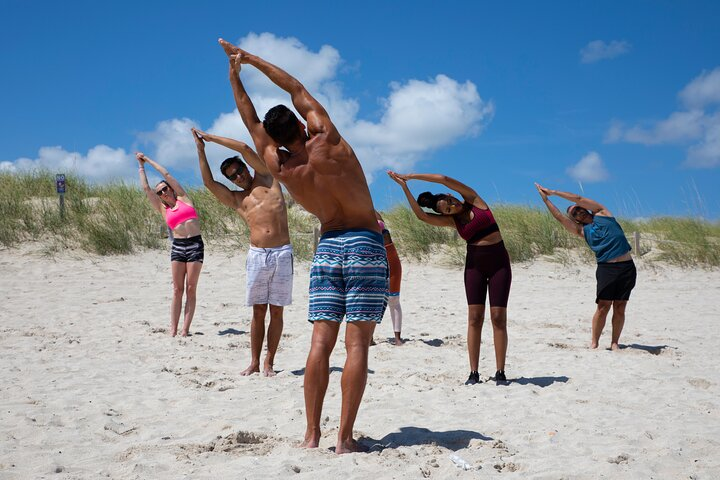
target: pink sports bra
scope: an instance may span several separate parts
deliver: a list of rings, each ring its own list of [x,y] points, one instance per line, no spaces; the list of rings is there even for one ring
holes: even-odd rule
[[[453,217],[457,230],[460,236],[469,243],[473,243],[483,238],[491,233],[499,231],[499,228],[490,209],[484,210],[472,205],[471,210],[473,214],[473,219],[466,224],[460,223],[456,215]]]
[[[168,226],[173,230],[179,225],[190,219],[198,219],[197,213],[194,207],[185,203],[178,199],[176,202],[176,207],[172,209],[166,205],[166,221]]]

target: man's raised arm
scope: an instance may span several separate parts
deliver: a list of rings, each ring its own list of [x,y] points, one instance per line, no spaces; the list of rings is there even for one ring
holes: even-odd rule
[[[267,146],[278,147],[272,139],[265,131],[263,125],[258,116],[255,108],[240,79],[240,71],[241,63],[237,53],[239,49],[223,39],[219,39],[218,41],[225,51],[229,60],[229,78],[233,92],[235,103],[242,120],[249,132],[252,138],[258,153],[262,154]]]
[[[308,130],[311,135],[322,133],[328,134],[328,140],[333,143],[339,142],[340,136],[325,109],[307,90],[298,80],[280,68],[255,55],[249,53],[222,40],[219,41],[230,57],[230,50],[240,64],[250,64],[262,72],[276,85],[290,94],[294,107],[307,122]]]
[[[218,144],[235,151],[241,154],[244,161],[248,164],[255,170],[256,174],[263,175],[270,175],[270,172],[266,164],[252,148],[244,142],[234,139],[215,135],[193,128],[193,132],[203,140]]]

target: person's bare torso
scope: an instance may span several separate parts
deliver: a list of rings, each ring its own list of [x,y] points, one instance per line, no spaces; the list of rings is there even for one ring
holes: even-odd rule
[[[359,228],[380,231],[375,218],[374,208],[365,176],[361,166],[351,147],[343,139],[336,145],[332,145],[327,142],[326,135],[321,133],[314,136],[305,143],[305,151],[292,155],[285,150],[277,149],[277,157],[268,162],[273,176],[283,183],[296,201],[320,220],[322,232]]]
[[[270,248],[279,247],[290,243],[289,234],[286,203],[279,182],[266,177],[269,181],[263,181],[263,177],[256,177],[250,189],[244,192],[235,192],[241,196],[241,208],[236,210],[246,222],[250,231],[250,242],[252,246],[263,248]]]

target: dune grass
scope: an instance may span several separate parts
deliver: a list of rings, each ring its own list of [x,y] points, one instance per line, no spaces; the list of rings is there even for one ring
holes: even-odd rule
[[[60,215],[54,175],[46,170],[20,173],[0,172],[0,246],[11,247],[24,242],[42,241],[43,246],[49,254],[70,248],[106,255],[130,253],[138,249],[164,249],[168,247],[167,231],[161,216],[153,210],[139,186],[120,182],[111,182],[100,185],[87,183],[82,177],[67,174],[64,216]],[[661,261],[690,268],[695,267],[711,268],[720,266],[720,224],[691,218],[658,217],[647,221],[619,220],[629,237],[634,232],[641,232],[640,252],[633,253],[649,261]],[[493,210],[513,262],[524,262],[543,257],[566,263],[579,256],[584,261],[592,262],[595,258],[582,239],[569,234],[544,209],[513,205],[495,205]],[[407,206],[396,206],[383,214],[401,256],[422,261],[439,261],[452,265],[464,264],[465,243],[453,229],[434,227],[419,221]],[[245,249],[249,244],[249,230],[237,213],[222,205],[203,187],[188,190],[201,219],[203,238],[207,244],[220,244]],[[295,258],[305,261],[312,258],[317,219],[289,200],[288,217]]]

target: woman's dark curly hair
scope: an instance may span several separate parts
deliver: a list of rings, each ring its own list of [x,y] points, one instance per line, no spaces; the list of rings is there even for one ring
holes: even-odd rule
[[[444,199],[448,196],[445,194],[434,194],[430,192],[422,192],[417,198],[417,203],[422,207],[426,208],[430,208],[439,213],[441,213],[437,208],[437,202]]]

